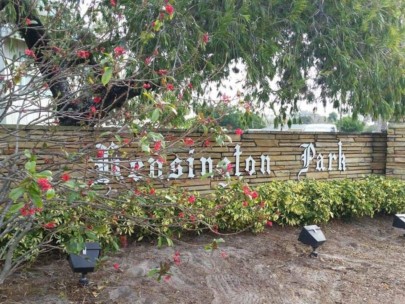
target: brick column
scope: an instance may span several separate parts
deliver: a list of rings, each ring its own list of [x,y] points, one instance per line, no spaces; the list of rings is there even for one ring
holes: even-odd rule
[[[389,125],[387,137],[387,149],[386,172],[386,176],[393,177],[405,180],[405,122],[401,123],[390,123]]]

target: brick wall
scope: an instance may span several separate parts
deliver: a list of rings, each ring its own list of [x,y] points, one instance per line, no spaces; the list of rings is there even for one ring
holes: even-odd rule
[[[298,178],[325,179],[360,178],[370,174],[384,175],[387,169],[387,175],[405,179],[405,125],[393,125],[388,134],[380,133],[347,134],[343,133],[256,132],[247,132],[242,135],[228,134],[232,141],[222,146],[212,143],[206,148],[203,144],[210,136],[199,134],[187,134],[196,143],[191,147],[187,147],[181,139],[183,134],[176,132],[165,132],[167,158],[159,173],[156,161],[157,156],[151,156],[141,152],[138,143],[127,133],[113,129],[109,129],[94,131],[75,128],[46,127],[32,127],[17,131],[12,128],[0,130],[0,156],[3,161],[17,150],[34,149],[38,156],[37,164],[56,173],[67,171],[74,177],[89,180],[109,179],[109,186],[120,185],[131,189],[139,183],[134,181],[134,175],[143,176],[143,181],[152,182],[157,188],[175,185],[205,192],[226,181],[220,174],[210,177],[202,178],[202,174],[209,171],[211,161],[213,170],[217,173],[217,164],[225,159],[233,166],[228,174],[232,177],[241,176],[253,185],[275,180],[294,180]],[[118,149],[111,149],[110,154],[106,152],[104,162],[97,158],[97,150],[114,146]],[[25,160],[21,157],[12,161],[18,166],[23,166]],[[117,136],[123,139],[130,139],[131,143],[125,144]],[[155,177],[149,179],[152,164]],[[2,174],[10,174],[3,167]],[[135,170],[136,162],[140,168]]]
[[[387,136],[387,152],[386,175],[388,176],[397,178],[405,180],[405,122],[400,124],[390,124]]]

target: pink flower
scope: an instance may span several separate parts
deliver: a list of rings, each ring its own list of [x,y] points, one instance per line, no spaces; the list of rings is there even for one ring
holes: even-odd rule
[[[110,0],[110,2],[111,6],[115,7],[117,3],[116,0]]]
[[[114,48],[114,53],[116,57],[123,55],[125,53],[125,49],[122,47],[118,46]]]
[[[124,144],[127,145],[130,143],[130,139],[126,138],[124,138],[123,141]]]
[[[156,141],[154,144],[154,151],[156,152],[160,150],[162,145],[161,142],[162,141]]]
[[[70,175],[68,173],[64,173],[61,175],[61,179],[65,182],[69,181],[70,179]]]
[[[166,159],[163,157],[159,155],[157,158],[157,161],[162,164],[166,163]]]
[[[48,229],[52,229],[56,227],[56,223],[52,221],[45,224],[43,224],[43,228]]]
[[[101,102],[102,100],[102,98],[98,96],[97,96],[93,98],[93,102],[97,104]]]
[[[165,69],[161,69],[156,72],[161,76],[166,75],[168,72],[169,71]]]
[[[91,106],[90,108],[90,112],[93,114],[94,114],[98,111],[97,110],[95,106]]]
[[[38,177],[37,182],[42,191],[46,191],[52,188],[52,186],[47,178],[39,178]]]
[[[204,33],[202,39],[204,44],[207,44],[209,41],[209,34],[208,33]]]
[[[170,275],[165,275],[163,278],[163,279],[166,283],[170,281],[171,277]]]
[[[81,50],[79,51],[77,51],[77,56],[80,58],[84,59],[88,59],[90,57],[90,53],[89,51]]]
[[[184,218],[184,216],[185,216],[183,212],[180,212],[178,216],[180,217],[178,218]]]
[[[174,9],[172,5],[168,4],[165,6],[165,10],[167,14],[168,12],[169,16],[173,15],[174,11]]]
[[[250,196],[251,194],[250,188],[249,187],[245,185],[245,187],[244,185],[242,189],[244,193],[244,194]]]
[[[192,195],[188,198],[188,202],[191,204],[192,204],[196,201],[196,197],[193,195]]]
[[[248,205],[249,205],[247,201],[245,201],[242,203],[243,207],[248,207]]]
[[[166,85],[168,86],[167,87],[166,86],[167,90],[172,91],[174,90],[174,85],[170,83]]]
[[[136,164],[135,162],[134,169],[135,170],[139,170],[140,166],[138,162]]]
[[[269,220],[267,220],[266,224],[268,227],[272,227],[273,226],[273,222]]]
[[[188,86],[189,89],[192,89],[193,87],[192,83],[189,83]]]
[[[145,57],[145,63],[146,65],[150,65],[151,61],[152,63],[152,58],[151,57],[147,57],[146,59]]]
[[[26,55],[35,59],[36,57],[36,56],[34,52],[35,51],[29,50],[31,49],[26,49],[25,51],[25,55]]]
[[[31,20],[28,18],[26,18],[25,21],[25,23],[27,26],[31,24]]]
[[[173,256],[173,260],[176,265],[179,266],[181,262],[180,256],[180,252],[178,251],[177,250]]]
[[[243,133],[243,130],[239,128],[235,130],[235,134],[240,135],[244,134]]]
[[[252,198],[253,199],[259,198],[258,197],[258,193],[256,191],[252,191],[250,194]]]
[[[195,215],[191,215],[190,218],[190,219],[192,222],[196,221],[196,216]]]
[[[144,83],[143,86],[144,89],[150,89],[151,87],[152,86],[148,83]]]
[[[229,164],[227,164],[226,170],[227,172],[231,172],[233,168],[233,166],[230,162]]]
[[[194,144],[194,140],[191,138],[185,138],[184,140],[184,144],[187,146],[193,146]]]
[[[113,266],[115,270],[119,270],[120,269],[120,265],[118,263],[114,263]]]

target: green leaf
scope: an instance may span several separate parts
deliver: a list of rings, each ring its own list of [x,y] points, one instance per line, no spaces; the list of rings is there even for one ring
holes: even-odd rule
[[[44,170],[46,171],[43,171],[35,175],[36,178],[45,178],[52,177],[52,172],[48,170]]]
[[[29,150],[25,150],[24,153],[25,156],[29,159],[31,159],[31,155],[32,156],[30,151]]]
[[[110,67],[105,67],[104,70],[104,72],[102,76],[102,83],[104,86],[108,84],[110,81],[112,77],[112,68]]]
[[[150,149],[151,150],[149,146],[149,143],[143,143],[141,146],[142,151],[145,152],[150,153]]]
[[[14,214],[15,213],[23,207],[25,203],[24,202],[20,202],[22,203],[14,204],[10,207],[9,212],[10,214]]]
[[[30,161],[25,164],[25,169],[29,172],[33,174],[35,173],[36,169],[36,162],[34,161]]]
[[[156,122],[159,119],[160,115],[160,110],[156,108],[152,113],[151,120],[152,122]]]
[[[12,189],[9,194],[9,198],[13,200],[14,201],[15,201],[19,198],[25,193],[25,189],[23,188],[17,187],[19,188]]]
[[[38,208],[43,208],[43,202],[41,196],[36,193],[33,193],[31,190],[30,195],[31,199],[34,205]]]
[[[46,196],[46,197],[48,200],[53,198],[55,195],[55,190],[53,189],[49,189],[48,191],[47,189]]]

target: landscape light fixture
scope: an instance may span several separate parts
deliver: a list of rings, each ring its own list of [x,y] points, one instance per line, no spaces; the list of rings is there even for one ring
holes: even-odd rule
[[[396,214],[395,216],[394,214],[393,227],[398,228],[405,229],[405,214]],[[405,234],[404,235],[405,237]]]
[[[70,254],[68,257],[69,263],[73,271],[73,272],[82,274],[79,281],[80,285],[85,286],[89,284],[89,280],[86,277],[87,273],[93,272],[98,258],[101,252],[101,248],[99,244],[94,242],[86,242],[85,247],[80,254]]]
[[[299,236],[298,240],[307,245],[311,246],[313,250],[310,254],[309,256],[312,257],[317,257],[318,255],[316,249],[326,241],[326,239],[322,231],[321,232],[321,228],[316,225],[307,225],[309,226],[304,226]]]

